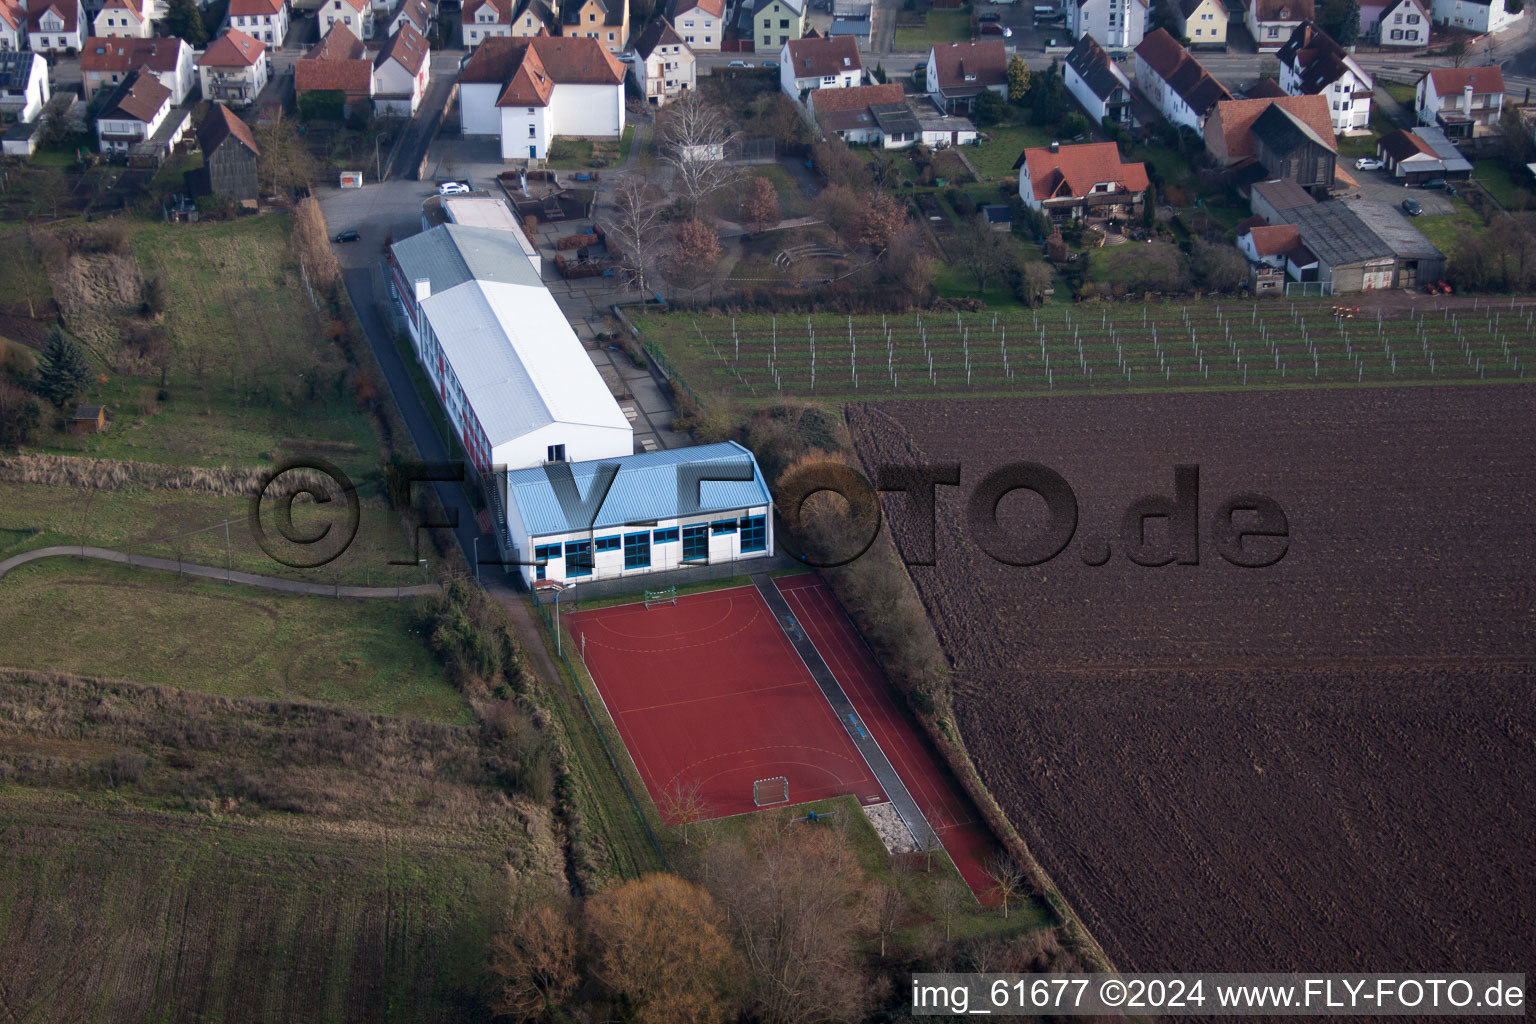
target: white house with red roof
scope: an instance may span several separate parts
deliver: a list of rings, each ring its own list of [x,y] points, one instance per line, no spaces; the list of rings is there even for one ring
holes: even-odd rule
[[[197,62],[204,99],[224,102],[236,107],[252,106],[270,76],[268,52],[265,44],[236,29],[230,28],[210,44]]]
[[[84,40],[87,23],[80,0],[33,0],[32,8],[28,10],[28,43],[33,52],[48,53],[78,51]]]
[[[483,39],[460,73],[458,81],[463,134],[499,137],[503,160],[545,160],[552,139],[563,136],[613,138],[621,137],[625,122],[623,65],[597,39],[589,37],[553,37],[546,34],[532,38],[494,37]]]
[[[376,113],[408,117],[415,114],[430,78],[430,47],[425,37],[409,24],[403,24],[386,42],[375,59],[373,69],[373,95]]]
[[[97,116],[96,126],[100,151],[104,153],[125,153],[139,144],[150,141],[173,114],[170,91],[151,73],[141,68],[131,72],[104,101]],[[188,120],[185,111],[174,114],[179,127],[162,141],[164,151],[179,142]]]
[[[317,13],[319,31],[322,36],[336,23],[342,23],[360,39],[368,39],[373,37],[375,12],[368,0],[325,0]]]
[[[1008,56],[1001,38],[964,43],[955,43],[931,48],[926,66],[926,89],[939,109],[948,113],[969,113],[973,108],[976,96],[985,91],[991,91],[1006,99],[1008,94],[1007,66]]]
[[[0,0],[0,52],[9,51],[18,51],[26,49],[27,37],[27,13],[17,0]]]
[[[94,37],[111,38],[148,38],[152,33],[152,20],[141,5],[140,0],[106,0],[101,9],[94,18]]]
[[[1108,142],[1062,146],[1055,142],[1048,147],[1026,149],[1015,164],[1019,174],[1020,198],[1032,209],[1048,213],[1055,219],[1104,219],[1131,215],[1142,203],[1149,184],[1145,166],[1142,162],[1122,163],[1117,144]]]
[[[433,5],[427,0],[404,0],[384,24],[383,35],[392,36],[404,25],[408,25],[425,38],[430,36],[434,15]]]
[[[1294,31],[1301,23],[1315,18],[1315,0],[1245,0],[1245,23],[1260,52],[1276,51],[1288,41]]]
[[[1468,138],[1488,134],[1496,130],[1501,117],[1506,87],[1500,67],[1495,66],[1464,68],[1438,68],[1429,72],[1417,83],[1415,104],[1420,124],[1439,126],[1449,138]]]
[[[80,51],[80,63],[87,97],[94,95],[99,89],[115,87],[130,71],[146,66],[172,93],[172,102],[177,105],[185,104],[197,77],[193,52],[185,41],[176,37],[161,37],[145,39],[116,39],[92,37],[86,40]]]
[[[1074,37],[1091,36],[1103,47],[1110,50],[1133,48],[1141,43],[1146,30],[1147,14],[1147,0],[1067,0],[1068,30]]]
[[[781,50],[779,74],[782,91],[797,102],[803,93],[820,89],[855,87],[864,84],[864,70],[856,39],[850,36],[828,37],[813,36],[786,41]]]
[[[228,19],[230,26],[271,47],[280,47],[286,37],[290,22],[288,0],[229,0]]]
[[[720,50],[725,27],[725,0],[675,0],[670,8],[670,21],[680,37],[692,50],[715,52]]]

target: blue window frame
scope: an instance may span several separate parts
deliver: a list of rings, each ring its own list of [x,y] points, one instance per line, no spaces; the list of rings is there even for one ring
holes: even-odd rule
[[[547,576],[546,566],[540,564],[535,567],[535,579],[539,581],[545,580]]]
[[[712,534],[717,535],[731,534],[736,532],[738,527],[737,520],[736,519],[716,521],[710,524]]]
[[[650,564],[650,532],[643,532],[624,535],[624,556],[626,569],[647,568]]]
[[[586,576],[591,575],[593,566],[592,549],[592,541],[578,541],[565,543],[565,573],[567,577]]]
[[[766,540],[765,517],[760,515],[753,517],[743,517],[740,521],[740,550],[744,552],[765,550]]]
[[[709,552],[709,537],[708,526],[701,524],[683,528],[683,557],[685,561],[707,561]]]
[[[595,550],[598,552],[613,551],[619,550],[621,543],[621,538],[617,535],[595,538]]]
[[[535,556],[536,560],[546,561],[560,558],[562,554],[562,545],[558,544],[538,545],[535,549]]]
[[[678,528],[674,528],[660,529],[653,531],[653,543],[658,544],[676,542],[679,540],[680,532]]]

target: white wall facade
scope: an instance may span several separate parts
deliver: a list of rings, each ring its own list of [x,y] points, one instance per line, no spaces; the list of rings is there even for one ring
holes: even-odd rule
[[[624,127],[624,90],[622,82],[614,85],[561,83],[554,86],[550,101],[552,116],[551,130],[557,136],[620,137]]]
[[[26,37],[25,31],[26,20],[23,11],[15,28],[2,18],[0,18],[0,52],[7,51],[16,51],[25,49]]]
[[[502,131],[502,113],[495,104],[504,87],[498,83],[461,83],[459,91],[462,131],[464,135],[500,135]]]
[[[88,24],[83,15],[77,19],[75,30],[66,32],[63,19],[51,11],[39,18],[39,30],[27,33],[30,48],[36,52],[61,51],[71,49],[79,49],[83,42],[82,24]],[[46,0],[31,0],[36,3],[42,3]]]
[[[1371,78],[1354,63],[1352,58],[1347,58],[1345,64],[1348,69],[1334,82],[1327,85],[1320,93],[1328,103],[1331,123],[1335,134],[1369,129],[1371,97],[1374,88]],[[1283,91],[1292,96],[1304,95],[1299,74],[1291,64],[1281,64],[1279,84]],[[1365,93],[1356,99],[1356,93]]]
[[[278,12],[271,14],[230,16],[229,21],[233,27],[270,46],[281,46],[285,38],[289,25],[289,11],[286,2]]]
[[[545,551],[546,562],[543,566],[523,565],[518,568],[527,584],[542,580],[576,584],[578,591],[582,582],[648,574],[682,568],[692,564],[711,564],[769,556],[774,549],[772,514],[767,505],[668,519],[659,519],[654,526],[623,526],[531,537],[524,526],[515,501],[507,501],[508,542],[523,561],[534,561],[541,550]],[[575,577],[567,575],[567,544],[591,544],[593,565],[590,573]],[[626,568],[626,537],[647,534],[647,566]],[[765,541],[762,550],[742,551],[743,520],[760,519]],[[702,528],[708,544],[708,559],[684,560],[685,537]],[[670,531],[676,531],[677,539],[657,541],[657,536],[670,537]],[[618,538],[617,547],[612,546],[612,538]]]
[[[1504,0],[1491,0],[1487,3],[1477,3],[1472,0],[1434,0],[1433,15],[1436,22],[1478,33],[1496,32],[1514,23],[1520,15],[1510,14],[1505,7]]]
[[[643,61],[637,59],[629,64],[630,70],[646,100],[660,106],[689,90],[696,89],[696,57],[687,47],[668,44],[657,48]]]
[[[234,106],[250,106],[268,80],[268,58],[265,52],[255,64],[247,67],[219,67],[204,65],[198,68],[203,98],[210,100],[222,100]]]
[[[1159,111],[1166,120],[1176,125],[1189,127],[1197,131],[1203,131],[1203,120],[1193,109],[1151,66],[1139,53],[1135,59],[1136,87],[1158,107]]]
[[[94,35],[107,38],[148,38],[151,34],[151,25],[148,18],[143,18],[125,8],[104,9],[96,15],[94,26]]]
[[[497,14],[490,5],[484,5],[476,12],[475,21],[465,20],[461,26],[462,45],[467,49],[472,49],[482,41],[493,36],[512,36],[511,25],[496,23]]]
[[[1429,44],[1431,19],[1426,10],[1413,0],[1400,0],[1383,10],[1379,23],[1367,28],[1381,46],[1412,48],[1423,47]]]
[[[1067,0],[1069,29],[1074,37],[1089,35],[1106,49],[1120,49],[1133,48],[1141,43],[1145,33],[1147,9],[1142,0],[1085,0],[1080,4]]]
[[[1188,39],[1190,47],[1217,46],[1225,48],[1229,15],[1224,5],[1215,0],[1202,0],[1199,6],[1186,18],[1178,4],[1172,5],[1171,12],[1181,34]]]
[[[346,25],[359,39],[368,39],[373,37],[374,15],[372,7],[365,4],[362,11],[356,10],[348,0],[327,0],[318,12],[319,34],[322,39],[335,22],[339,21]]]
[[[696,8],[680,15],[674,27],[683,40],[694,50],[719,51],[723,37],[723,25],[721,20],[700,8]]]
[[[1064,62],[1063,67],[1064,82],[1069,92],[1088,113],[1094,124],[1099,124],[1109,113],[1107,102],[1096,94],[1074,68]],[[1127,90],[1125,100],[1129,100],[1129,81],[1125,79],[1118,66],[1111,64],[1122,89]],[[1126,112],[1124,116],[1129,117],[1129,107],[1122,108]]]
[[[14,115],[18,121],[28,123],[36,120],[51,96],[46,63],[41,57],[33,57],[27,83],[21,90],[6,89],[2,105],[8,115]]]
[[[376,110],[380,113],[396,116],[412,116],[417,110],[429,79],[430,69],[430,50],[423,58],[420,71],[414,75],[397,60],[391,59],[373,69],[374,96],[398,96],[406,99],[376,99]]]
[[[551,107],[545,106],[530,107],[499,107],[500,121],[501,155],[503,160],[524,159],[546,159],[553,133],[551,129],[552,117]]]

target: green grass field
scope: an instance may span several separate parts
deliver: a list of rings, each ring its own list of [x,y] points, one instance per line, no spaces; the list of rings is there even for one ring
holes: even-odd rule
[[[17,568],[0,581],[0,665],[127,679],[235,697],[316,700],[370,712],[449,722],[470,721],[469,707],[447,681],[423,640],[411,630],[409,602],[306,597],[183,578],[168,573],[72,559],[51,559]]]
[[[1491,160],[1479,160],[1474,163],[1473,177],[1508,211],[1519,211],[1529,208],[1536,199],[1536,192],[1529,186],[1530,177],[1522,172],[1523,180],[1518,180],[1504,164]]]
[[[1018,177],[1013,165],[1026,148],[1048,146],[1054,137],[1048,129],[1029,125],[1015,124],[994,126],[984,129],[988,139],[976,146],[966,148],[966,155],[979,173],[989,180]]]
[[[1451,197],[1450,201],[1455,209],[1454,213],[1442,215],[1425,215],[1413,218],[1411,222],[1427,239],[1449,257],[1455,252],[1461,239],[1482,234],[1487,230],[1481,219],[1461,197]]]
[[[967,7],[955,10],[930,10],[925,15],[925,25],[921,27],[906,27],[898,25],[895,31],[895,47],[897,51],[925,50],[935,45],[967,41],[971,38],[970,29],[971,9]]]
[[[1523,379],[1536,359],[1536,304],[1446,315],[1425,296],[1414,313],[1395,307],[1379,321],[1372,313],[1344,319],[1335,313],[1332,300],[1053,306],[1037,311],[1003,310],[969,314],[745,317],[651,314],[637,319],[648,343],[657,346],[689,386],[706,397],[752,405],[770,404],[788,397],[824,398],[835,401],[1029,394],[1404,384]]]

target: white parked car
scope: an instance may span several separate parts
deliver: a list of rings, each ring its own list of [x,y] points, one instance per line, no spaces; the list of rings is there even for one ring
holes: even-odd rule
[[[750,62],[739,60],[733,60],[729,62],[728,67],[733,68],[752,68],[753,64]]]
[[[438,189],[438,195],[443,196],[465,194],[469,193],[471,190],[468,184],[460,182],[450,181],[441,184]]]
[[[1357,170],[1378,170],[1383,169],[1384,165],[1382,161],[1378,159],[1369,157],[1360,157],[1355,164]]]

